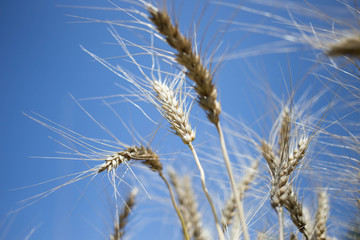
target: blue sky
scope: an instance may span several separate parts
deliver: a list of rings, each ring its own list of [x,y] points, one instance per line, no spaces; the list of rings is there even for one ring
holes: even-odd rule
[[[22,111],[29,114],[33,110],[72,129],[74,122],[74,113],[79,110],[69,96],[69,92],[76,96],[94,96],[101,92],[95,93],[94,89],[101,89],[103,84],[95,81],[101,76],[96,76],[96,68],[103,69],[100,65],[90,63],[89,58],[79,47],[80,43],[93,41],[98,43],[102,40],[95,34],[86,36],[86,32],[90,31],[94,26],[85,25],[81,26],[67,23],[72,19],[64,15],[70,11],[56,6],[65,2],[57,1],[38,1],[34,2],[26,1],[2,1],[1,6],[0,23],[3,37],[1,39],[1,75],[0,88],[2,117],[0,121],[2,163],[0,192],[2,205],[0,212],[2,221],[1,239],[23,239],[30,233],[33,228],[38,228],[32,239],[67,239],[76,238],[75,231],[81,229],[71,219],[71,209],[64,211],[63,206],[69,199],[58,196],[47,202],[41,202],[14,215],[6,216],[9,211],[17,208],[16,202],[38,193],[38,189],[14,191],[8,191],[15,188],[29,185],[64,175],[63,169],[67,173],[71,173],[71,162],[60,161],[31,159],[30,156],[53,156],[57,149],[58,145],[47,137],[50,133],[46,128],[42,127],[23,115]],[[73,192],[65,195],[75,197],[69,205],[74,205],[78,196]],[[81,231],[84,238],[90,239],[93,233],[86,236],[86,231]],[[90,36],[94,38],[89,41]],[[112,85],[110,80],[108,86]],[[82,218],[79,222],[84,222]]]
[[[80,108],[69,94],[78,99],[93,97],[114,95],[124,91],[115,84],[123,84],[117,77],[98,63],[92,60],[90,56],[80,49],[80,45],[95,53],[105,57],[117,56],[116,47],[105,43],[114,42],[107,29],[109,25],[90,23],[71,23],[77,19],[67,15],[73,15],[106,19],[117,17],[120,13],[63,7],[59,5],[69,5],[110,6],[104,1],[49,1],[45,0],[31,1],[15,1],[5,0],[0,3],[0,28],[2,33],[0,48],[0,107],[1,111],[0,126],[0,151],[1,155],[0,182],[0,239],[23,239],[31,233],[30,239],[103,239],[112,227],[111,212],[112,204],[102,184],[108,180],[104,177],[87,185],[88,179],[64,188],[15,214],[8,215],[8,212],[18,208],[17,202],[49,189],[52,183],[15,191],[9,190],[34,184],[75,172],[86,169],[85,163],[58,159],[31,158],[35,156],[58,156],[56,151],[64,151],[60,144],[47,136],[58,138],[56,134],[26,117],[23,113],[30,114],[34,111],[68,128],[90,137],[102,139],[109,138]],[[287,99],[285,79],[290,76],[287,61],[291,66],[291,73],[294,79],[301,79],[310,62],[298,64],[299,57],[306,57],[306,54],[273,54],[255,58],[249,58],[226,62],[222,67],[217,80],[224,111],[248,124],[252,124],[268,107],[264,103],[267,97],[258,97],[257,93],[262,91],[254,81],[261,80],[268,84],[280,99]],[[162,210],[163,205],[149,204],[140,211],[151,220],[136,223],[129,231],[137,232],[141,228],[145,234],[135,234],[134,239],[141,239],[163,231],[165,237],[168,231],[180,233],[167,228],[175,218],[170,209]],[[85,108],[114,132],[119,133],[124,141],[131,144],[133,140],[131,134],[127,133],[110,110],[98,101],[79,101]],[[150,134],[153,130],[148,120],[142,120],[144,116],[127,103],[121,103],[113,106],[127,123],[140,128],[139,133],[143,135]],[[261,35],[234,32],[226,35],[221,46],[232,48],[232,43],[240,41],[240,47],[247,49],[272,39]],[[179,18],[189,22],[195,11],[185,4]],[[263,22],[265,18],[244,13],[237,15],[249,22]],[[198,126],[198,131],[206,133],[199,141],[206,139],[206,134],[213,135],[213,130],[201,127],[194,116],[193,124]],[[167,153],[177,151],[175,145],[169,145],[167,149],[163,147],[158,147]],[[219,15],[229,17],[228,8],[221,7]],[[152,206],[163,214],[160,217],[152,214],[149,210]],[[140,37],[127,35],[129,31],[124,32],[125,37],[132,40]],[[195,108],[195,114],[200,117],[204,116],[202,112]],[[161,221],[160,226],[152,227],[152,222]],[[220,34],[209,29],[208,36]],[[162,186],[153,191],[163,191]],[[134,218],[141,221],[142,217],[138,216]],[[203,23],[202,30],[207,26]]]

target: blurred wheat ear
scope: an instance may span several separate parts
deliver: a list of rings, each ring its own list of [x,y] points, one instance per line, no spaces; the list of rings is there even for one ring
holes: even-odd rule
[[[130,215],[133,209],[135,204],[135,200],[137,193],[138,192],[136,188],[131,191],[123,207],[123,210],[119,213],[117,222],[114,223],[114,231],[112,235],[110,235],[110,240],[121,240],[125,233],[125,228],[128,223]]]

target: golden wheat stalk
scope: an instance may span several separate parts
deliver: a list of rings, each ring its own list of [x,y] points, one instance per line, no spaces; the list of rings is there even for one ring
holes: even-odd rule
[[[164,36],[167,43],[177,51],[175,60],[181,65],[185,67],[187,71],[186,74],[195,84],[194,88],[197,93],[199,106],[204,109],[210,122],[212,122],[216,127],[219,135],[223,156],[228,173],[232,189],[235,196],[239,196],[236,186],[235,178],[234,178],[229,157],[227,151],[222,129],[220,124],[219,117],[221,110],[221,106],[217,98],[217,90],[213,82],[213,74],[207,67],[203,65],[200,55],[197,54],[192,45],[192,41],[181,33],[177,26],[172,24],[171,20],[166,10],[160,10],[149,4],[147,8],[150,15],[149,19],[155,26],[158,32]],[[240,201],[236,198],[237,212],[242,225],[245,239],[249,240],[249,237],[244,215],[243,207]],[[217,223],[218,231],[220,226]],[[206,197],[210,200],[210,195]],[[217,218],[215,213],[214,211],[214,217]]]

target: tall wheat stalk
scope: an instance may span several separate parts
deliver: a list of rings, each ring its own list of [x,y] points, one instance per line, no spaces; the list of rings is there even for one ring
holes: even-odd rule
[[[213,82],[213,73],[210,72],[208,68],[204,66],[199,55],[194,51],[192,41],[183,35],[175,25],[173,25],[167,12],[166,9],[160,10],[151,5],[148,5],[148,11],[150,15],[150,19],[160,34],[164,35],[168,44],[177,51],[175,60],[186,68],[186,74],[195,84],[194,88],[197,93],[199,106],[205,111],[210,122],[215,125],[219,135],[222,152],[233,192],[235,196],[239,196],[239,192],[237,191],[236,184],[227,150],[219,116],[221,112],[221,107],[220,103],[217,99],[217,90]],[[242,204],[238,198],[236,198],[237,212],[243,229],[244,239],[249,240],[249,236]],[[205,178],[205,174],[203,170],[201,170],[200,162],[196,161],[200,171],[201,179]],[[204,182],[203,187],[209,201],[210,203],[210,196],[208,195]],[[189,146],[194,154],[195,159],[197,159],[196,154],[192,146]],[[214,207],[212,206],[215,218],[218,223]],[[218,232],[220,231],[220,224],[216,224]]]

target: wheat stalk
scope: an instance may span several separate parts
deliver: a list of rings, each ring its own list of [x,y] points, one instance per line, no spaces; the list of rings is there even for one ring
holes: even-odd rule
[[[159,33],[165,36],[166,42],[177,51],[175,60],[187,69],[186,75],[195,82],[195,86],[194,88],[197,93],[199,106],[204,109],[210,122],[211,122],[216,126],[219,136],[224,159],[230,180],[232,190],[235,196],[239,196],[236,186],[235,178],[234,178],[222,130],[219,119],[219,116],[221,112],[221,106],[217,98],[217,90],[213,82],[213,73],[202,63],[201,58],[192,47],[192,41],[181,33],[176,25],[173,25],[169,16],[166,10],[160,10],[151,5],[148,5],[149,18],[156,27]],[[243,208],[241,202],[236,198],[237,210],[239,218],[242,224],[244,236],[246,240],[249,240],[249,237],[245,220]],[[219,226],[217,226],[217,227],[219,231]]]
[[[156,98],[160,105],[162,114],[165,118],[171,125],[171,129],[175,131],[175,134],[179,136],[182,140],[191,150],[200,173],[200,178],[202,185],[203,190],[209,203],[211,207],[219,237],[220,239],[224,239],[224,236],[221,230],[216,210],[206,185],[206,176],[200,161],[198,157],[195,149],[192,144],[192,142],[195,138],[195,133],[192,129],[188,119],[189,118],[188,114],[185,114],[183,109],[177,98],[175,93],[164,83],[157,81],[153,81],[152,84],[153,88],[156,93]]]

